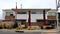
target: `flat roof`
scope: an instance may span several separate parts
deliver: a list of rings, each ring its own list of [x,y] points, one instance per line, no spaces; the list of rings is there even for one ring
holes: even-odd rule
[[[50,9],[17,9],[19,10],[52,10]],[[12,9],[14,12],[16,9]]]
[[[17,9],[19,10],[48,10],[46,11],[53,10],[57,10],[55,9],[49,9],[51,8],[47,9],[32,9],[34,8],[30,9],[29,8],[27,9]],[[3,11],[10,11],[8,10],[12,11],[15,11],[16,9],[14,8],[12,9],[3,9]]]

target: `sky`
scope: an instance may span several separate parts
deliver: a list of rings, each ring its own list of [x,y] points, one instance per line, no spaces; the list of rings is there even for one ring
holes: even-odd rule
[[[40,9],[43,8],[43,9],[47,8],[56,9],[56,0],[1,0],[0,3],[0,19],[2,19],[3,15],[2,17],[3,13],[2,9],[10,9],[15,8],[16,4],[17,1],[17,3],[18,8],[21,8],[21,4],[22,4],[22,8],[36,8]]]

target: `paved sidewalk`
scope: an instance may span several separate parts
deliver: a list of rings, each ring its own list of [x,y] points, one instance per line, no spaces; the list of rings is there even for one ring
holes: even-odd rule
[[[54,29],[55,30],[50,29],[52,30],[16,30],[19,31],[30,32],[58,32],[58,30]]]
[[[8,32],[6,31],[11,32],[19,31],[30,32],[58,32],[58,30],[56,29],[44,30],[40,29],[42,30],[22,30],[10,29],[0,29],[0,32]]]

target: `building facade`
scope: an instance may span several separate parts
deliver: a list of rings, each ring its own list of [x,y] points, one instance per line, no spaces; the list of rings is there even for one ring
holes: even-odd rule
[[[31,24],[31,26],[39,26],[43,23],[47,23],[45,24],[49,23],[52,24],[57,25],[57,20],[56,15],[57,17],[57,13],[56,9],[18,9],[18,13],[16,15],[15,10],[16,9],[4,9],[3,12],[3,21],[15,21],[16,19],[16,22],[27,24],[27,27],[29,25],[28,22],[28,18],[30,17]],[[30,12],[30,16],[29,15],[29,10]]]

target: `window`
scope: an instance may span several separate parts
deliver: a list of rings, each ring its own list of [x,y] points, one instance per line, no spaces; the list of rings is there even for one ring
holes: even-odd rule
[[[56,12],[48,12],[48,16],[56,16]]]
[[[44,20],[41,20],[37,19],[37,22],[42,22]]]
[[[33,14],[43,14],[43,12],[30,12]]]
[[[36,12],[31,12],[32,14],[36,14]]]
[[[27,12],[18,12],[18,14],[27,14]]]
[[[58,18],[60,21],[60,13],[58,13]]]
[[[10,14],[10,16],[13,16],[13,14]]]
[[[56,26],[57,22],[56,20],[48,20],[48,23],[51,24],[55,24]]]
[[[16,21],[22,22],[26,22],[26,19],[17,19]]]
[[[43,14],[43,12],[35,12],[38,14]]]
[[[15,21],[20,22],[21,22],[22,26],[23,25],[26,23],[26,19],[20,19]]]
[[[6,16],[13,16],[13,12],[6,12]]]

